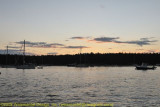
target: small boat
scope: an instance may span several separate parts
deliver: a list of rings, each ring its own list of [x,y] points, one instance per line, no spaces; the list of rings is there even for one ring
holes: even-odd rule
[[[23,64],[25,65],[21,65],[17,66],[17,69],[35,69],[35,65],[31,64]]]
[[[89,65],[85,64],[77,64],[76,67],[89,67]]]
[[[158,67],[153,66],[149,66],[145,63],[141,63],[143,64],[139,66],[136,66],[136,69],[139,70],[149,70],[147,69],[153,70],[157,68]]]
[[[43,69],[43,66],[37,66],[37,69]]]

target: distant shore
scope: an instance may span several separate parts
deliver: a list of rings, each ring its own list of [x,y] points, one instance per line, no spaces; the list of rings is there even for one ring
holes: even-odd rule
[[[25,63],[31,63],[36,65],[59,66],[66,66],[70,64],[74,65],[81,64],[85,64],[89,66],[130,66],[139,65],[142,63],[146,63],[150,65],[159,65],[160,63],[160,53],[108,53],[104,54],[96,53],[97,54],[92,53],[88,53],[84,54],[81,54],[81,57],[80,54],[70,55],[50,55],[34,56],[36,55],[29,56],[31,55],[25,56]],[[13,55],[7,54],[9,55],[3,54],[1,54],[0,57],[0,65],[22,65],[23,63],[23,55]]]

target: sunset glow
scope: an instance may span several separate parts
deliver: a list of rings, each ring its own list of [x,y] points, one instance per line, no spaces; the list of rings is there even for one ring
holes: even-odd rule
[[[155,52],[159,53],[160,51],[159,44],[160,46],[160,13],[159,15],[160,7],[160,0],[94,0],[0,0],[0,16],[1,14],[0,23],[0,53],[4,55],[7,46],[9,46],[9,50],[10,54],[18,54],[20,49],[23,44],[23,40],[26,40],[26,50],[27,54],[36,55],[50,55],[73,54],[77,54],[80,52],[80,48],[82,49],[82,53],[120,53],[118,52],[137,53],[147,52],[151,53]]]

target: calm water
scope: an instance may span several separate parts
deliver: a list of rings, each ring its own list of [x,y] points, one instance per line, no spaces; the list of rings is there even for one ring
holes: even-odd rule
[[[0,68],[1,75],[0,76],[0,102],[9,102],[32,103],[34,102],[49,103],[101,103],[99,102],[106,103],[113,103],[116,107],[127,106],[153,106],[157,107],[160,106],[160,69],[144,71],[138,71],[133,67],[100,67],[80,68],[55,66],[53,67],[44,67],[44,69],[26,70],[19,70],[12,68],[7,69],[3,68]]]

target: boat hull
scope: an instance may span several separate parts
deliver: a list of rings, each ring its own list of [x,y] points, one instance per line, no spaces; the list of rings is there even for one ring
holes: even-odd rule
[[[16,67],[18,68],[16,69],[35,69],[35,66],[33,65],[21,65]]]
[[[89,65],[85,64],[77,64],[76,67],[89,67]]]
[[[153,70],[157,68],[153,66],[154,67],[145,67],[137,66],[136,69],[139,70]]]

